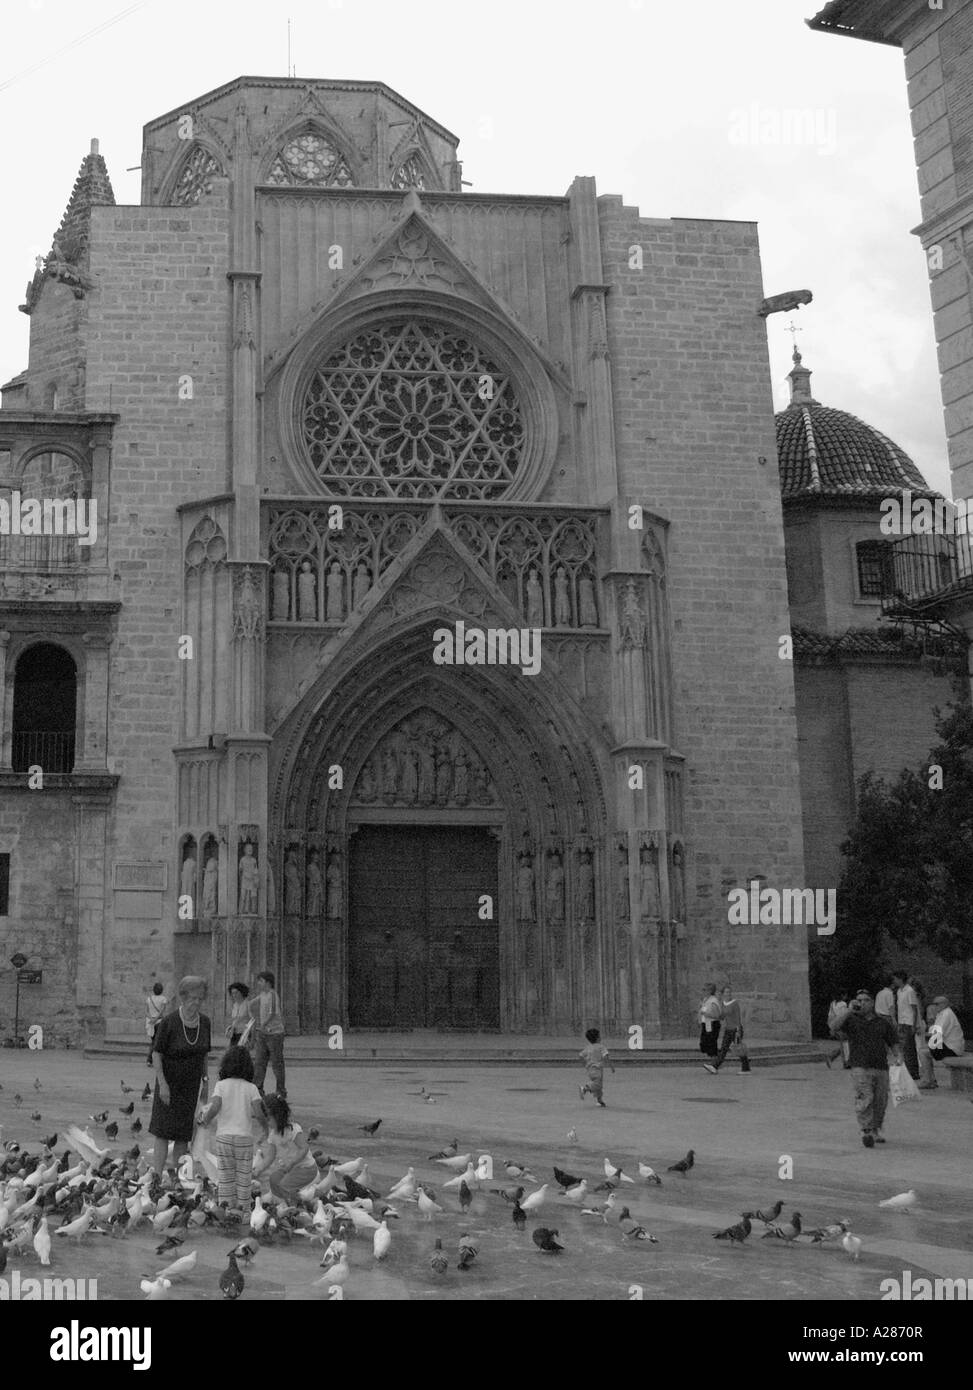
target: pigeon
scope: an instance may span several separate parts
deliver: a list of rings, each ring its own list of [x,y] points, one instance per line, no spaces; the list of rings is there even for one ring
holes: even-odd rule
[[[365,1166],[365,1160],[360,1157],[340,1165],[333,1165],[334,1173],[341,1177],[350,1176],[357,1177]]]
[[[777,1220],[783,1207],[783,1201],[777,1200],[772,1207],[765,1212],[758,1209],[755,1213],[758,1219],[768,1226]]]
[[[446,1158],[435,1160],[440,1166],[448,1167],[455,1172],[463,1172],[467,1167],[472,1165],[473,1156],[472,1152],[461,1155],[453,1155]]]
[[[640,1177],[647,1182],[657,1185],[662,1185],[662,1180],[651,1166],[639,1160],[638,1168]]]
[[[161,1235],[165,1233],[179,1212],[179,1208],[173,1204],[159,1211],[152,1217],[152,1225],[154,1234]]]
[[[658,1238],[647,1231],[641,1224],[636,1223],[623,1228],[623,1238],[630,1239],[652,1243],[658,1243]]]
[[[844,1235],[841,1242],[843,1249],[852,1256],[855,1261],[858,1260],[862,1244],[861,1239],[855,1236],[848,1230]]]
[[[448,1267],[448,1260],[442,1249],[442,1241],[438,1237],[435,1242],[435,1246],[430,1261],[430,1266],[434,1274],[441,1277],[446,1271]]]
[[[569,1144],[577,1144],[578,1140],[578,1137],[576,1129],[572,1127],[567,1133],[566,1137]]]
[[[454,1190],[458,1191],[463,1185],[477,1185],[477,1181],[474,1167],[471,1162],[466,1167],[464,1172],[449,1180],[443,1183],[443,1190]]]
[[[564,1190],[561,1195],[573,1203],[580,1203],[585,1200],[587,1192],[587,1181],[584,1178],[575,1185]]]
[[[160,1275],[154,1282],[143,1278],[140,1282],[140,1289],[146,1296],[147,1301],[161,1301],[165,1299],[171,1286],[171,1280]]]
[[[466,1271],[471,1267],[477,1255],[477,1248],[474,1246],[468,1233],[464,1233],[460,1237],[459,1249],[460,1253],[457,1267],[459,1270]]]
[[[93,1220],[93,1207],[87,1206],[81,1214],[75,1219],[58,1227],[54,1234],[58,1236],[72,1236],[79,1242],[89,1229]]]
[[[567,1173],[555,1166],[553,1169],[556,1181],[562,1188],[567,1189],[575,1187],[583,1180]]]
[[[685,1176],[694,1165],[694,1150],[690,1149],[685,1158],[668,1167],[667,1171],[675,1171]]]
[[[457,1155],[458,1151],[458,1140],[454,1138],[450,1146],[434,1155],[429,1155],[429,1161],[437,1161],[451,1158]]]
[[[803,1232],[809,1235],[813,1243],[821,1243],[835,1239],[847,1232],[850,1224],[846,1218],[839,1222],[820,1228]]]
[[[539,1227],[532,1232],[532,1239],[540,1250],[546,1253],[559,1254],[565,1247],[557,1239],[559,1232],[555,1229],[551,1230],[545,1227]]]
[[[183,1238],[175,1235],[168,1235],[164,1241],[156,1248],[155,1253],[158,1256],[162,1256],[170,1252],[171,1250],[179,1248],[184,1242]]]
[[[323,1257],[320,1263],[320,1268],[326,1268],[335,1263],[347,1253],[347,1242],[341,1239],[333,1238],[327,1248],[325,1249]]]
[[[373,1137],[382,1123],[382,1119],[381,1118],[372,1123],[362,1125],[357,1128],[367,1135]]]
[[[462,1212],[468,1211],[472,1203],[472,1193],[464,1177],[460,1184],[459,1195],[460,1207]]]
[[[520,1205],[519,1201],[515,1200],[512,1209],[512,1220],[515,1227],[518,1231],[523,1231],[526,1226],[526,1215]]]
[[[166,1279],[170,1280],[191,1273],[196,1267],[198,1252],[194,1250],[177,1259],[156,1275],[156,1281]]]
[[[614,1191],[612,1191],[606,1200],[600,1207],[582,1208],[581,1211],[582,1215],[589,1215],[600,1216],[603,1220],[607,1221],[608,1216],[614,1208],[616,1201]]]
[[[143,1102],[149,1100],[152,1095],[152,1090],[149,1084],[146,1083],[140,1098]]]
[[[526,1213],[533,1213],[540,1209],[546,1199],[548,1189],[548,1185],[544,1184],[534,1192],[531,1193],[520,1202],[521,1209]]]
[[[137,1117],[136,1118],[131,1126],[131,1133],[136,1134],[140,1133],[143,1127],[141,1119]]]
[[[500,1195],[507,1203],[517,1203],[523,1195],[525,1191],[524,1186],[519,1186],[510,1188],[490,1189],[494,1195]]]
[[[714,1234],[714,1239],[728,1241],[732,1244],[736,1243],[743,1244],[751,1232],[751,1217],[755,1214],[751,1212],[744,1212],[740,1222]]]
[[[47,1150],[52,1151],[56,1146],[58,1139],[58,1135],[56,1132],[44,1139],[44,1145]]]
[[[51,1237],[48,1228],[48,1220],[46,1216],[41,1219],[33,1240],[33,1247],[39,1258],[42,1266],[50,1266]]]
[[[917,1195],[914,1188],[896,1195],[879,1203],[879,1207],[902,1211],[908,1210],[917,1204]]]
[[[523,1180],[537,1184],[538,1179],[532,1175],[526,1167],[511,1161],[507,1160],[504,1165],[507,1176],[515,1180]]]
[[[347,1256],[344,1252],[337,1261],[327,1269],[323,1275],[315,1282],[316,1286],[331,1287],[342,1287],[348,1279],[350,1272]]]
[[[238,1262],[242,1262],[248,1266],[256,1256],[259,1249],[257,1242],[251,1237],[247,1237],[233,1248],[231,1252],[234,1257]]]
[[[801,1233],[801,1213],[794,1211],[789,1223],[785,1225],[771,1224],[763,1234],[763,1238],[775,1236],[791,1244]]]
[[[105,1126],[105,1133],[107,1138],[112,1141],[117,1137],[118,1131],[118,1123],[113,1121]]]
[[[239,1269],[233,1251],[228,1254],[228,1266],[221,1274],[219,1280],[219,1285],[224,1297],[229,1300],[236,1300],[243,1292],[245,1283],[244,1276]]]
[[[616,1167],[611,1163],[610,1159],[606,1157],[604,1161],[604,1170],[607,1178],[617,1183],[627,1182],[633,1184],[634,1180],[623,1172],[622,1167]]]
[[[35,1111],[31,1113],[31,1119],[36,1123],[40,1123],[42,1120],[42,1115],[39,1111]]]
[[[375,1259],[381,1261],[387,1256],[391,1243],[391,1235],[388,1227],[387,1220],[383,1220],[373,1234],[373,1254]]]
[[[23,1097],[19,1093],[15,1093],[13,1098],[15,1105],[19,1107],[23,1102]]]
[[[136,1088],[130,1087],[122,1080],[120,1083],[120,1087],[123,1094],[133,1094]]]
[[[428,1195],[424,1187],[420,1184],[418,1187],[418,1208],[420,1212],[424,1217],[426,1221],[431,1221],[434,1214],[441,1213],[443,1208]]]
[[[259,1193],[254,1200],[254,1205],[250,1217],[250,1227],[253,1233],[259,1236],[266,1226],[269,1219],[269,1213],[264,1209],[261,1196]]]
[[[128,1103],[128,1105],[119,1107],[119,1113],[120,1113],[126,1116],[130,1116],[134,1113],[135,1103],[133,1101]]]
[[[416,1191],[415,1170],[410,1167],[406,1175],[398,1181],[388,1193],[388,1200],[411,1200]]]
[[[33,1084],[33,1087],[36,1092],[40,1092],[42,1090],[42,1086],[39,1078],[35,1077]]]

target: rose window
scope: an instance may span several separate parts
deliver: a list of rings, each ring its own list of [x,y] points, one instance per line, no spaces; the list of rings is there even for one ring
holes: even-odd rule
[[[267,177],[267,183],[274,185],[325,186],[347,187],[353,185],[353,177],[346,160],[332,144],[322,136],[308,132],[289,141],[278,153],[272,164]]]
[[[442,498],[484,500],[501,497],[515,478],[525,444],[525,423],[508,372],[467,337],[446,327],[409,319],[366,330],[334,352],[312,375],[302,406],[303,439],[311,463],[327,492],[356,497]]]

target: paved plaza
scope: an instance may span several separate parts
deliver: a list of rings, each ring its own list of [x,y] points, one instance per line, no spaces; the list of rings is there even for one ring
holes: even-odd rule
[[[967,1096],[941,1088],[888,1115],[886,1147],[864,1150],[854,1124],[848,1074],[816,1064],[706,1074],[701,1067],[639,1066],[607,1075],[605,1111],[577,1098],[578,1068],[390,1064],[381,1068],[337,1061],[329,1066],[294,1068],[289,1078],[295,1116],[305,1128],[320,1127],[319,1147],[340,1160],[367,1154],[371,1184],[384,1192],[411,1166],[433,1186],[446,1211],[428,1224],[408,1203],[400,1203],[389,1257],[376,1266],[370,1237],[351,1240],[345,1298],[367,1300],[560,1300],[603,1299],[879,1300],[881,1281],[891,1276],[973,1278],[973,1184],[969,1156],[973,1110]],[[0,1052],[0,1120],[4,1138],[33,1141],[111,1106],[121,1125],[117,1146],[131,1146],[119,1081],[141,1088],[151,1073],[138,1061],[85,1060],[75,1052]],[[88,1236],[80,1247],[55,1239],[51,1275],[97,1278],[99,1299],[140,1298],[138,1284],[168,1263],[153,1253],[158,1241],[146,1226],[124,1237]],[[582,1213],[557,1194],[552,1164],[595,1183],[603,1181],[605,1156],[637,1176],[639,1158],[662,1173],[663,1186],[623,1185],[618,1196],[658,1243],[626,1240],[616,1225]],[[712,1240],[713,1232],[738,1220],[742,1210],[769,1207],[778,1197],[811,1227],[846,1218],[863,1243],[858,1262],[836,1246],[762,1239],[759,1221],[743,1249]],[[321,1247],[297,1239],[263,1247],[247,1272],[244,1299],[316,1299]],[[452,1174],[426,1159],[456,1137],[462,1151],[491,1155],[499,1180],[477,1193],[467,1215],[442,1185]],[[207,1229],[179,1251],[199,1250],[196,1270],[171,1290],[172,1299],[216,1299],[230,1238]],[[521,1235],[512,1224],[510,1206],[486,1189],[508,1183],[501,1163],[512,1158],[550,1185],[547,1202]],[[557,1228],[565,1248],[561,1256],[541,1253],[530,1237],[537,1226]],[[915,1187],[919,1205],[908,1214],[879,1209],[880,1200]],[[471,1270],[456,1269],[459,1239],[468,1232],[479,1250]],[[444,1276],[433,1275],[429,1261],[438,1236],[450,1263]],[[687,1178],[664,1170],[694,1148],[696,1164]],[[9,1261],[26,1278],[41,1273],[35,1255]],[[373,1140],[356,1128],[381,1117],[383,1124]],[[777,1177],[785,1154],[793,1160],[793,1180]],[[414,1093],[439,1092],[431,1105]],[[148,1120],[148,1103],[135,1111]]]

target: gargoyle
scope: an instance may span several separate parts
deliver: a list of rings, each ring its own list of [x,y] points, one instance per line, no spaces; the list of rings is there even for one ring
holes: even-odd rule
[[[757,311],[758,315],[764,318],[776,312],[787,312],[812,302],[813,296],[811,290],[803,289],[783,293],[778,295],[765,298]]]

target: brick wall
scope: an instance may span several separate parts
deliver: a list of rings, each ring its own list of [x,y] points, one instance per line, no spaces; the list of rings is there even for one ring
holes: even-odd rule
[[[620,487],[671,520],[669,592],[674,624],[676,746],[688,756],[687,831],[694,847],[695,921],[688,940],[691,997],[711,974],[729,975],[740,988],[777,996],[766,1025],[779,1035],[807,1036],[806,945],[798,929],[728,927],[726,888],[761,873],[776,887],[804,885],[792,669],[779,655],[778,639],[789,627],[774,424],[764,322],[755,314],[763,295],[756,228],[750,223],[642,219],[616,197],[599,198],[613,372]],[[642,246],[644,269],[629,269],[629,247]]]
[[[76,299],[71,288],[47,278],[30,319],[27,408],[37,412],[51,407],[51,387],[57,387],[59,408],[77,410],[84,409],[84,352],[89,303],[88,299]]]

